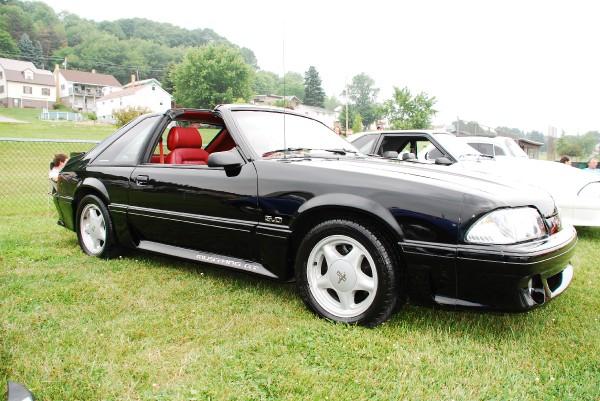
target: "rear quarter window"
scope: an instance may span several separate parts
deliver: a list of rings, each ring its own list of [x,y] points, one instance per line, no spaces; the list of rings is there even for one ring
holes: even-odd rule
[[[151,116],[140,121],[107,148],[95,159],[94,164],[103,165],[136,165],[152,134],[156,125],[162,116]]]

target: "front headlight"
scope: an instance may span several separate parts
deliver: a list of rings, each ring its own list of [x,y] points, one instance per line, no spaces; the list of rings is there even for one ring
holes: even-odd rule
[[[540,214],[536,209],[529,207],[502,209],[491,212],[483,216],[475,223],[471,227],[467,232],[466,237],[466,241],[470,243],[483,244],[512,244],[540,238],[547,234],[546,227]]]
[[[590,199],[600,199],[600,182],[593,182],[588,184],[581,189],[578,194],[579,197]]]

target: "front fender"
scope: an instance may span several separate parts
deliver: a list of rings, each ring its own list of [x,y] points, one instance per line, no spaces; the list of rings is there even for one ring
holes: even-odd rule
[[[295,225],[301,217],[319,209],[327,207],[344,208],[361,212],[365,214],[374,215],[388,225],[397,235],[399,239],[404,238],[403,232],[400,226],[389,210],[384,207],[380,204],[373,200],[362,196],[344,193],[329,193],[312,198],[300,206],[291,223],[292,232]]]

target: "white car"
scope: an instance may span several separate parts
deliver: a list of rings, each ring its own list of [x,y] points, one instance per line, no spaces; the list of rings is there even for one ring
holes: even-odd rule
[[[466,136],[468,137],[457,137],[457,139],[467,144],[483,154],[492,156],[496,158],[528,158],[528,156],[512,138],[500,136],[492,137]]]
[[[397,158],[410,162],[429,164],[442,164],[454,169],[465,169],[477,171],[488,176],[496,176],[526,183],[544,189],[551,194],[560,210],[563,222],[576,226],[600,226],[600,174],[589,173],[557,162],[536,160],[525,157],[494,157],[482,154],[469,145],[462,139],[451,134],[426,130],[405,130],[403,131],[381,131],[361,133],[350,136],[348,140],[364,153]]]

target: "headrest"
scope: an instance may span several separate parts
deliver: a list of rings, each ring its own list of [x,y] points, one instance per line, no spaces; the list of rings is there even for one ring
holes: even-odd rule
[[[193,127],[172,127],[169,132],[167,139],[167,148],[171,151],[175,149],[182,148],[201,148],[202,144],[202,139],[200,134],[197,128]]]

